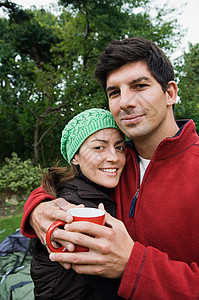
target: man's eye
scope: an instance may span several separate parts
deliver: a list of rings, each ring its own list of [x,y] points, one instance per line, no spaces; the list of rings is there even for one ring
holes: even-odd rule
[[[110,97],[108,98],[113,97],[114,97],[114,96],[119,94],[119,90],[115,90],[111,92],[110,92],[108,96]]]
[[[149,85],[147,84],[138,84],[134,87],[138,89],[143,89]]]

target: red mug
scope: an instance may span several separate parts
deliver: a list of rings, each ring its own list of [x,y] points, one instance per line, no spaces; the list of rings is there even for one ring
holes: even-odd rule
[[[83,207],[85,208],[76,207],[71,209],[70,209],[66,212],[70,213],[73,217],[73,222],[81,221],[85,221],[90,222],[101,225],[105,225],[105,212],[102,210],[95,208]],[[51,240],[51,236],[55,228],[62,226],[62,227],[67,223],[65,222],[60,220],[55,222],[51,224],[47,231],[46,236],[46,243],[49,249],[53,252],[68,252],[68,250],[63,246],[56,248],[52,245]],[[76,245],[75,248],[74,252],[87,252],[90,250],[87,248],[82,246]]]

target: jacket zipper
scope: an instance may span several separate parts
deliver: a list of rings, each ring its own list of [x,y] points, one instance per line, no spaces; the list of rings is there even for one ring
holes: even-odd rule
[[[132,200],[131,205],[130,212],[129,213],[129,217],[133,217],[134,216],[136,203],[139,193],[139,190],[141,189],[138,188]]]
[[[133,198],[131,203],[131,207],[129,213],[129,217],[133,217],[135,212],[135,208],[139,193],[140,187],[140,167],[138,161],[136,161],[137,168],[138,172],[138,177],[139,179],[137,187],[138,187],[136,192]]]

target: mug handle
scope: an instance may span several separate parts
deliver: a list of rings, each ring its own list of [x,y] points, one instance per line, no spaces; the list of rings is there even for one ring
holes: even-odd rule
[[[57,221],[51,224],[47,231],[46,236],[46,243],[49,249],[53,252],[67,252],[68,250],[63,246],[62,246],[58,248],[53,247],[52,243],[51,242],[51,236],[53,232],[55,229],[56,228],[60,226],[63,226],[67,223],[65,222],[60,220],[58,221]]]

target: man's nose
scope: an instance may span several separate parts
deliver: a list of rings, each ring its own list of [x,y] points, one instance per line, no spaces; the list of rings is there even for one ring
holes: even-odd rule
[[[122,91],[121,90],[120,101],[120,108],[125,110],[126,109],[130,107],[136,107],[137,103],[137,98],[136,93],[130,90],[131,89],[126,89]]]

